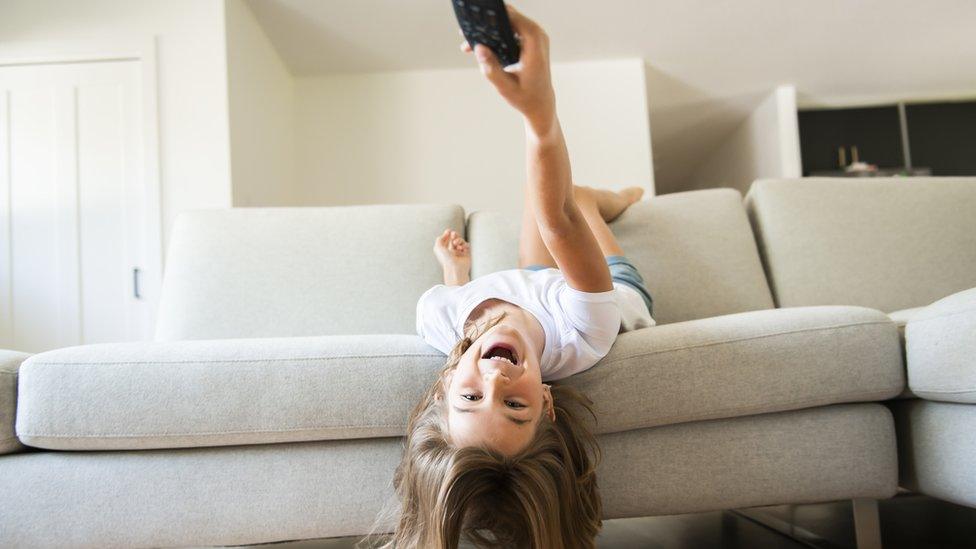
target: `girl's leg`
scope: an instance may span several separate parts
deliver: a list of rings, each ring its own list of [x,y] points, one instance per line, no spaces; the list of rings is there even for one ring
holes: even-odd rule
[[[602,214],[599,194],[588,188],[576,187],[574,191],[575,200],[587,223],[596,239],[604,257],[615,255],[625,255]],[[603,211],[616,208],[616,204],[612,205],[604,204]]]
[[[640,199],[644,191],[639,187],[629,187],[617,192],[605,189],[598,189],[590,187],[574,185],[574,196],[578,203],[582,200],[590,200],[596,202],[601,218],[606,222],[611,222],[632,204]]]
[[[617,217],[628,207],[639,199],[643,193],[643,189],[636,187],[630,187],[619,192],[580,186],[574,186],[574,197],[590,229],[596,238],[604,257],[624,254],[607,223]],[[520,239],[519,268],[531,265],[544,265],[556,268],[555,262],[541,237],[532,208],[526,203],[524,209]]]

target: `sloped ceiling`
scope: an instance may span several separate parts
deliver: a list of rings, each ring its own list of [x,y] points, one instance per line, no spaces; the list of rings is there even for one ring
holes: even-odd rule
[[[701,156],[714,148],[775,85],[790,83],[796,86],[801,106],[866,103],[888,100],[976,96],[976,2],[969,0],[908,1],[904,0],[523,0],[515,4],[549,31],[554,62],[631,57],[644,58],[648,68],[648,89],[656,174],[660,191],[680,184]],[[331,73],[468,67],[473,61],[458,51],[459,38],[449,0],[246,0],[291,71],[298,77]]]

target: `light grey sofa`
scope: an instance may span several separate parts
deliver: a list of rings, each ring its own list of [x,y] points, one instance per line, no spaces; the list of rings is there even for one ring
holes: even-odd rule
[[[840,304],[860,305],[886,311],[903,330],[906,349],[908,387],[900,397],[887,403],[896,417],[901,485],[911,490],[976,508],[976,366],[976,177],[857,180],[818,179],[757,181],[752,186],[746,200],[778,307]]]
[[[172,546],[252,543],[363,534],[388,499],[407,414],[445,359],[414,334],[414,301],[441,276],[429,248],[444,227],[465,231],[473,246],[474,276],[515,265],[518,215],[511,212],[464,212],[457,206],[418,205],[209,211],[182,215],[172,233],[155,342],[81,346],[33,355],[20,366],[15,433],[24,446],[0,457],[0,546]],[[598,477],[607,518],[683,513],[774,504],[886,498],[895,494],[899,480],[894,421],[884,401],[904,392],[905,372],[897,325],[881,311],[838,301],[826,306],[776,308],[740,193],[722,189],[660,196],[633,206],[612,225],[626,252],[640,269],[654,296],[657,327],[623,334],[603,362],[567,381],[593,398],[599,418],[596,428],[604,455]],[[4,393],[2,406],[11,411],[10,395]]]

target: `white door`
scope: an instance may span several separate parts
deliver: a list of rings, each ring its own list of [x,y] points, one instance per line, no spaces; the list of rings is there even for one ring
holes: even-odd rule
[[[32,352],[79,344],[141,339],[147,331],[146,302],[139,297],[138,278],[148,250],[146,238],[146,193],[143,177],[143,140],[140,100],[140,64],[139,60],[80,63],[59,63],[0,67],[0,347]]]

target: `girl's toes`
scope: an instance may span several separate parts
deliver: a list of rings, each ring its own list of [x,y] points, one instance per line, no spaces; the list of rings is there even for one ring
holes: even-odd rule
[[[630,205],[636,202],[641,198],[644,193],[644,189],[637,186],[632,186],[619,191],[619,194],[627,200]]]

